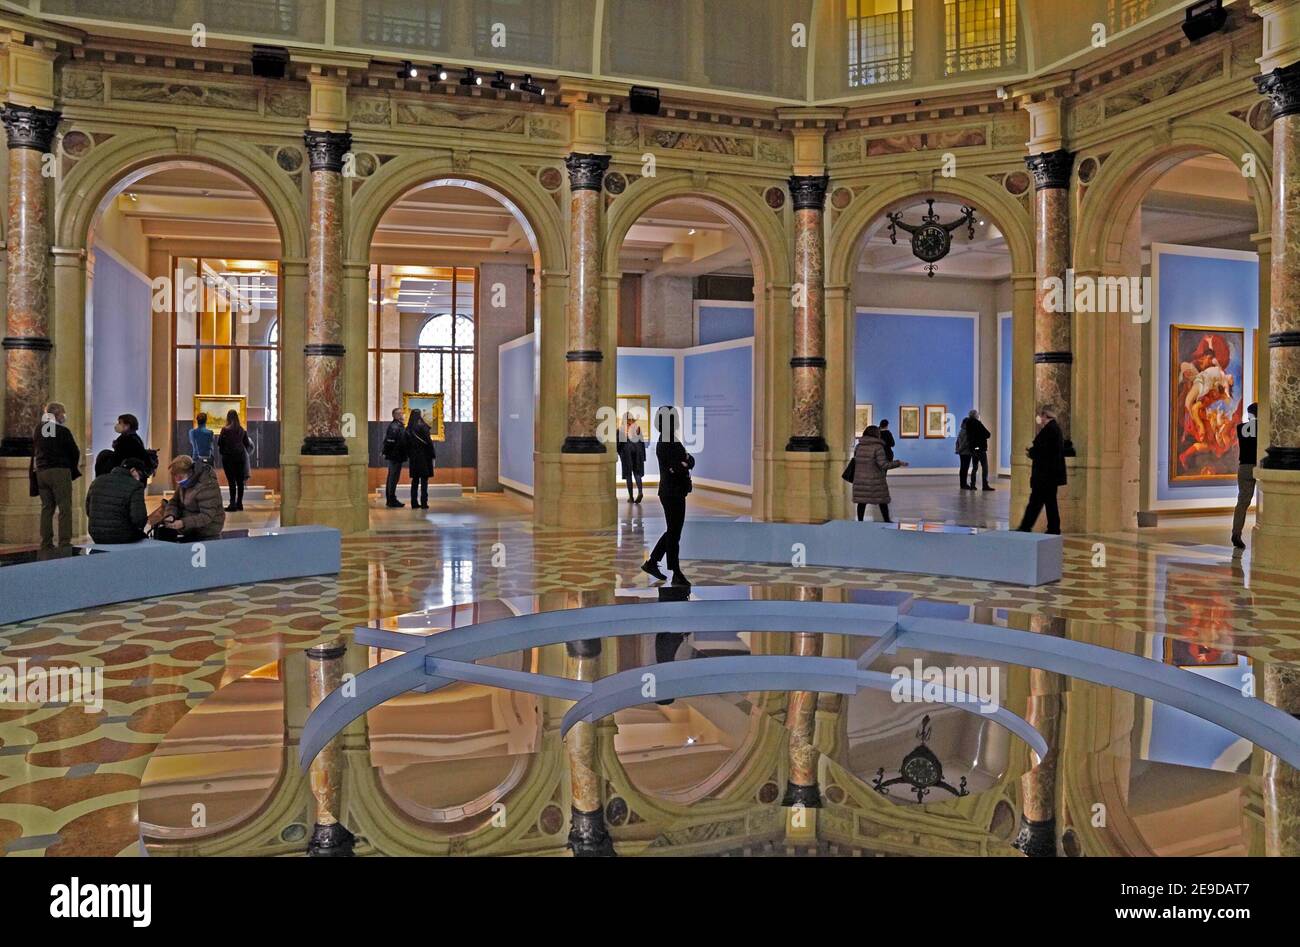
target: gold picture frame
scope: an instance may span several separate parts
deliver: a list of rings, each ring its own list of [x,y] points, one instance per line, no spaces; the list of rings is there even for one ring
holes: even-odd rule
[[[641,428],[643,438],[647,443],[652,440],[651,394],[621,394],[616,396],[616,419],[617,427],[620,433],[624,430],[624,418],[628,412],[633,414]]]
[[[1172,324],[1170,328],[1167,420],[1169,447],[1167,477],[1169,485],[1191,483],[1202,484],[1235,482],[1238,463],[1238,446],[1235,424],[1230,420],[1235,411],[1248,403],[1242,384],[1246,354],[1246,331],[1243,327]],[[1227,365],[1218,368],[1234,380],[1231,398],[1214,402],[1212,414],[1218,419],[1219,426],[1214,437],[1207,437],[1199,445],[1188,420],[1190,415],[1184,402],[1189,383],[1182,376],[1182,365],[1186,363],[1194,373],[1198,368],[1188,360],[1208,337],[1218,337],[1226,350]],[[1215,426],[1203,418],[1200,429],[1208,431]],[[1197,470],[1192,469],[1191,461],[1197,461]]]
[[[919,438],[921,434],[921,408],[917,405],[899,405],[899,429],[898,434],[899,438]]]
[[[247,427],[248,423],[247,410],[247,395],[207,393],[193,395],[193,410],[192,419],[197,417],[199,413],[207,413],[207,429],[217,432],[224,426],[227,413],[231,408],[238,412],[241,424]]]
[[[445,441],[445,435],[443,409],[443,393],[402,392],[403,424],[409,423],[411,409],[419,409],[425,421],[430,426],[430,439],[436,441]]]
[[[945,420],[947,416],[947,406],[943,404],[926,404],[925,409],[925,425],[924,436],[928,439],[941,439],[949,436],[946,429]]]
[[[874,424],[874,407],[872,403],[855,404],[854,427],[854,432],[858,435],[868,427]]]

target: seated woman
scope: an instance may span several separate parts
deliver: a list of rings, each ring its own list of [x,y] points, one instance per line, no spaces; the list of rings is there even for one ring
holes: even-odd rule
[[[144,497],[147,477],[144,463],[137,458],[130,458],[93,481],[87,491],[86,510],[88,518],[88,531],[93,542],[100,544],[122,544],[138,542],[145,538],[144,528],[148,520]]]
[[[168,468],[175,487],[174,495],[149,516],[148,526],[162,525],[179,530],[182,539],[189,540],[216,538],[221,534],[225,516],[220,486],[216,475],[211,466],[201,461],[197,462],[187,455],[180,455],[173,459]]]

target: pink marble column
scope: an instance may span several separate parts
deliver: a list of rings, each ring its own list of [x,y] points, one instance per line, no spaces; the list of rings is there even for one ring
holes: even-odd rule
[[[314,825],[308,844],[308,854],[314,856],[352,855],[354,835],[340,823],[342,777],[344,762],[340,736],[335,736],[311,762],[309,776],[314,805]],[[331,693],[342,684],[346,644],[340,636],[307,649],[309,706],[312,711]]]
[[[576,856],[613,856],[615,852],[605,824],[602,799],[596,723],[579,722],[566,734],[565,743],[569,764],[571,800],[571,817],[568,846]],[[600,638],[566,643],[566,676],[574,680],[592,681],[597,678],[601,647]]]
[[[793,175],[789,180],[794,216],[794,305],[793,350],[791,359],[793,403],[791,434],[786,450],[798,452],[825,452],[829,449],[825,439],[825,380],[824,255],[823,222],[824,204],[829,180],[827,175]]]
[[[1061,674],[1037,669],[1030,669],[1030,690],[1026,720],[1043,735],[1049,746],[1047,755],[1034,767],[1021,777],[1022,815],[1019,833],[1013,845],[1026,855],[1032,857],[1054,857],[1057,852],[1057,831],[1056,806],[1059,745],[1064,731],[1062,725],[1064,678]],[[1033,615],[1029,629],[1036,633],[1058,637],[1067,635],[1064,619]]]
[[[352,146],[349,133],[308,130],[304,135],[311,171],[309,215],[308,281],[305,343],[306,434],[301,453],[311,455],[344,455],[348,451],[342,432],[343,379],[344,370],[342,264],[343,258],[343,159]]]
[[[1269,96],[1273,102],[1274,192],[1271,229],[1273,234],[1270,285],[1271,292],[1269,337],[1270,381],[1268,394],[1271,422],[1270,443],[1260,465],[1268,469],[1300,470],[1300,181],[1296,180],[1300,172],[1300,63],[1276,69],[1255,79],[1260,92]]]
[[[565,453],[604,453],[607,447],[597,437],[598,412],[600,405],[600,372],[603,359],[599,290],[601,266],[601,187],[610,159],[608,155],[573,153],[566,158],[571,190],[570,219],[569,295],[567,310],[567,416],[566,437],[561,451]]]
[[[800,805],[810,808],[820,807],[821,801],[817,778],[818,752],[814,744],[815,722],[818,694],[814,691],[796,691],[789,694],[786,718],[788,737],[789,770],[786,789],[782,804],[787,806]],[[823,640],[822,634],[794,633],[792,653],[800,657],[821,656]],[[815,595],[801,595],[799,600],[820,600],[820,589],[814,589]]]
[[[1265,853],[1270,856],[1300,856],[1300,772],[1273,754],[1265,754],[1262,793],[1265,827]],[[1266,702],[1287,712],[1300,720],[1300,669],[1287,665],[1270,664],[1265,666],[1263,695]]]
[[[5,423],[0,456],[29,456],[43,407],[49,395],[51,343],[49,336],[48,275],[50,242],[47,224],[47,180],[42,174],[43,157],[50,151],[60,112],[8,104],[0,114],[6,131],[9,154],[7,256],[7,318],[2,344],[5,354]]]
[[[1064,286],[1070,262],[1069,185],[1075,156],[1065,149],[1030,155],[1025,161],[1035,177],[1036,195],[1036,267],[1037,281],[1035,305],[1035,401],[1037,405],[1052,405],[1064,436],[1066,456],[1076,456],[1071,438],[1072,351],[1072,314],[1068,311],[1055,312],[1047,305],[1049,294],[1061,299],[1061,293],[1052,294],[1047,284],[1048,279],[1059,279]]]

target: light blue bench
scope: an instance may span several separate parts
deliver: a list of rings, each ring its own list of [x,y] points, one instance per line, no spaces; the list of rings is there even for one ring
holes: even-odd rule
[[[802,560],[805,565],[869,569],[987,580],[1032,586],[1058,581],[1062,575],[1063,544],[1060,536],[937,525],[891,524],[838,520],[820,524],[802,524],[700,519],[687,521],[682,535],[680,556],[684,559],[790,565],[795,561],[796,544],[802,544]]]
[[[87,545],[93,553],[0,567],[0,625],[96,606],[214,588],[319,575],[337,574],[341,567],[341,533],[336,529],[317,525],[249,530],[247,535],[202,541],[204,566],[194,565],[198,552],[190,542],[171,543],[149,540],[127,545]]]

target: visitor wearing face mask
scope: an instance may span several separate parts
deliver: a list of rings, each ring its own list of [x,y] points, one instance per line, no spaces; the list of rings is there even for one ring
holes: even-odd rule
[[[215,538],[220,536],[224,523],[225,513],[219,481],[211,466],[201,461],[197,462],[187,455],[180,455],[172,460],[168,469],[175,488],[173,495],[149,517],[148,526],[164,526],[177,530],[181,538],[186,540]]]
[[[33,434],[33,454],[30,470],[32,496],[39,496],[41,502],[40,523],[40,546],[47,549],[54,546],[54,517],[57,510],[59,518],[58,545],[65,546],[71,545],[72,527],[72,482],[80,477],[80,451],[74,436],[66,425],[67,418],[65,406],[58,402],[49,402]]]

